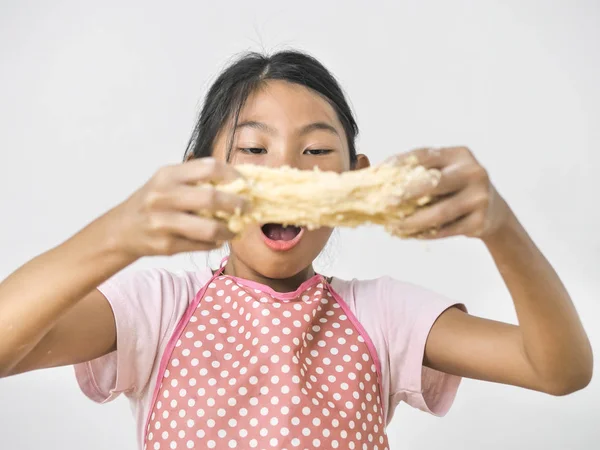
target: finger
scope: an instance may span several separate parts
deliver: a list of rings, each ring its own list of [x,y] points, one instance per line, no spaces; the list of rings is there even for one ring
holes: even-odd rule
[[[393,156],[387,159],[384,163],[399,165],[404,165],[413,160],[419,165],[425,166],[427,168],[440,168],[444,167],[447,158],[445,153],[441,148],[425,147],[413,150]]]
[[[435,194],[435,190],[440,181],[440,172],[436,171],[435,173],[431,173],[427,176],[420,176],[413,179],[409,180],[406,186],[404,186],[404,194],[395,200],[400,203],[409,200],[414,200],[432,196]]]
[[[240,177],[240,174],[230,165],[216,159],[215,158],[203,158],[193,159],[181,164],[165,168],[166,175],[172,181],[179,184],[188,184],[195,185],[201,182],[210,183],[224,183],[232,181]]]
[[[151,230],[163,234],[170,234],[185,238],[189,240],[208,243],[212,243],[231,240],[235,237],[234,233],[230,231],[226,224],[222,221],[214,219],[202,217],[191,214],[166,212],[153,214],[149,226]]]
[[[441,173],[441,177],[439,182],[433,191],[433,195],[437,196],[451,194],[459,191],[467,185],[469,181],[469,171],[465,167],[465,165],[457,164],[452,164],[442,169]]]
[[[171,209],[195,213],[199,211],[215,212],[218,211],[230,214],[234,214],[238,211],[245,212],[249,209],[249,205],[246,199],[240,196],[220,191],[209,185],[198,186],[180,185],[175,188],[168,191],[157,199],[154,206],[160,209]]]
[[[411,234],[434,228],[438,228],[445,224],[453,221],[460,217],[470,213],[479,204],[477,199],[468,190],[464,190],[456,194],[443,199],[419,210],[395,225],[397,229]]]
[[[171,241],[168,253],[173,254],[188,252],[209,251],[217,249],[224,245],[224,241],[211,243],[199,241],[195,241],[183,238],[175,238]]]
[[[431,168],[442,169],[456,161],[457,157],[462,154],[470,154],[469,150],[465,147],[426,147],[422,148],[418,148],[414,150],[391,157],[387,161],[388,163],[401,164],[405,164],[411,159],[416,158],[417,163],[427,168]]]
[[[477,231],[480,222],[479,212],[474,212],[446,225],[445,225],[434,233],[429,234],[425,237],[428,239],[439,239],[462,235],[471,236],[477,235],[476,229]]]

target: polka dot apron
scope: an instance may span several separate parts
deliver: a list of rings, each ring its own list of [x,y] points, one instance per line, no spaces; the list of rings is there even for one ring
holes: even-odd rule
[[[145,432],[145,450],[191,449],[328,449],[388,450],[388,442],[384,427],[380,383],[381,379],[379,361],[370,339],[347,305],[333,290],[324,277],[317,275],[304,283],[293,293],[276,293],[267,286],[224,275],[218,272],[198,294],[176,329],[162,358],[159,375]]]

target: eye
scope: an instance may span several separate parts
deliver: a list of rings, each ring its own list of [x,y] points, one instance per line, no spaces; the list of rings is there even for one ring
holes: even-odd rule
[[[333,150],[327,149],[307,149],[303,152],[306,154],[316,156],[321,155],[325,155],[329,154],[333,152]]]
[[[239,148],[238,150],[243,153],[248,154],[257,155],[264,154],[266,153],[266,149],[262,148],[256,148],[252,147],[250,148]]]

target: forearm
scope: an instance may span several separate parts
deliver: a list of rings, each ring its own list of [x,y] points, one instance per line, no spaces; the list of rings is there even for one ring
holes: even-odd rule
[[[496,264],[514,301],[522,339],[523,351],[535,371],[553,391],[560,391],[587,384],[592,372],[592,354],[590,344],[570,297],[555,271],[533,242],[512,212],[504,226],[490,236],[486,237],[484,241]]]
[[[0,376],[25,357],[52,328],[65,312],[101,283],[134,261],[119,251],[111,239],[107,216],[103,216],[89,225],[64,243],[44,253],[30,261],[17,270],[0,284]]]

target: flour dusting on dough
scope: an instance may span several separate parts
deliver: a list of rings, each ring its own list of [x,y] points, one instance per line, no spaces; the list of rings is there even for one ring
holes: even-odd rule
[[[409,198],[408,193],[427,186],[435,187],[440,181],[440,172],[418,165],[416,159],[409,159],[401,165],[383,165],[339,173],[314,170],[300,170],[288,167],[275,168],[252,165],[238,165],[234,167],[243,176],[229,183],[215,186],[218,190],[243,196],[251,206],[250,210],[243,214],[238,210],[234,215],[220,211],[213,215],[226,221],[233,232],[238,233],[251,223],[276,223],[287,225],[303,226],[309,229],[321,227],[355,227],[366,224],[382,225],[389,233],[399,236],[403,235],[393,226],[429,202],[431,197]]]

